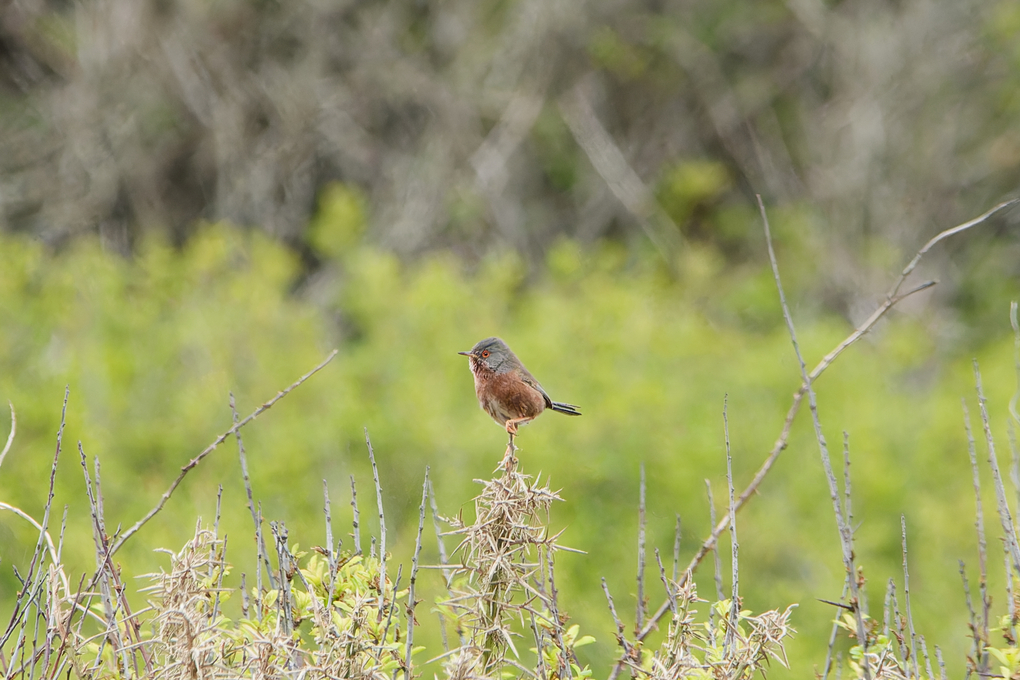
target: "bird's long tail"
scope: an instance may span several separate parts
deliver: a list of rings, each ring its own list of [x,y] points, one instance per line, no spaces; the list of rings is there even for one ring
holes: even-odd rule
[[[577,406],[560,402],[552,402],[551,409],[554,411],[568,415],[577,416],[582,415]]]

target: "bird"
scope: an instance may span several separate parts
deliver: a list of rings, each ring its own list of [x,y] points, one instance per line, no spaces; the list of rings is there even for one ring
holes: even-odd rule
[[[572,416],[582,416],[578,406],[552,400],[542,387],[503,340],[497,337],[491,337],[480,341],[469,351],[457,352],[470,358],[470,368],[474,377],[475,391],[481,408],[489,414],[497,424],[503,426],[510,437],[511,449],[519,427],[533,420],[546,409]]]

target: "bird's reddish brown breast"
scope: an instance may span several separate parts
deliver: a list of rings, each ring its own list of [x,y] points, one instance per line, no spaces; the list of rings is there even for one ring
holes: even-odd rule
[[[545,409],[545,400],[542,394],[532,387],[523,382],[512,372],[500,374],[476,375],[476,393],[481,405],[493,419],[502,424],[511,419],[536,417]]]

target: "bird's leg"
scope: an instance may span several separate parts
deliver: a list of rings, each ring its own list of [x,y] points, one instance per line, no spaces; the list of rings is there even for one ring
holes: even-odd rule
[[[506,421],[505,427],[509,437],[508,445],[504,457],[503,466],[506,471],[510,471],[516,461],[514,453],[517,449],[514,442],[515,437],[517,433],[517,420],[511,419]]]
[[[504,456],[503,465],[505,469],[509,470],[514,459],[514,453],[517,448],[514,443],[514,435],[512,432],[509,436],[509,441]]]
[[[506,431],[511,435],[511,439],[517,434],[519,426],[526,424],[533,420],[533,417],[521,417],[523,418],[508,419],[505,424]]]

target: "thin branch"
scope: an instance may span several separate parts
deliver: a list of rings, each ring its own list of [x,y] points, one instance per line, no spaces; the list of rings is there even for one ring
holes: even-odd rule
[[[678,576],[680,546],[682,534],[681,519],[679,513],[676,514],[673,551],[673,561],[672,580],[676,583]]]
[[[1009,403],[1009,411],[1013,420],[1016,425],[1020,425],[1020,413],[1018,413],[1018,401],[1020,401],[1020,321],[1018,321],[1018,302],[1012,301],[1010,305],[1010,320],[1011,326],[1014,332],[1014,363],[1017,387]],[[12,420],[13,418],[13,406],[12,408]],[[0,461],[2,461],[2,456],[0,456]]]
[[[274,397],[257,408],[254,412],[219,436],[205,449],[194,458],[181,468],[181,472],[164,493],[155,507],[134,525],[127,530],[113,545],[108,554],[113,555],[136,533],[161,510],[188,473],[229,437],[267,410],[327,365],[337,354],[339,350],[333,350],[325,360]]]
[[[919,641],[921,646],[922,654],[925,660],[925,666],[928,677],[934,679],[934,674],[924,636],[920,634]],[[916,670],[916,663],[915,665],[915,672]],[[917,677],[921,677],[919,674]]]
[[[854,561],[852,530],[840,507],[838,485],[831,465],[826,441],[819,418],[815,392],[799,347],[792,318],[786,299],[773,246],[767,215],[761,197],[757,197],[763,224],[768,252],[783,314],[807,391],[809,406],[817,444],[826,474],[839,532],[844,564],[848,574],[852,599],[855,606],[858,638],[863,650],[862,665],[864,680],[870,680],[871,673],[868,661],[868,643],[861,608],[862,597],[858,589]]]
[[[967,592],[968,605],[971,609],[975,660],[983,670],[987,664],[988,653],[983,651],[989,635],[990,600],[987,587],[987,548],[983,514],[983,505],[980,492],[980,480],[975,441],[971,427],[966,401],[962,399],[961,403],[963,411],[965,432],[968,440],[968,450],[972,471],[972,480],[976,505],[975,525],[978,541],[979,571],[979,590],[981,601],[981,613],[980,628],[978,628],[970,602],[970,596]],[[1007,579],[1008,586],[1011,579]]]
[[[1014,568],[1020,575],[1020,547],[1017,540],[1016,530],[1007,501],[1004,486],[996,456],[993,437],[986,405],[979,367],[976,358],[973,363],[978,401],[988,452],[988,459],[992,472],[998,506],[998,512]]]
[[[654,551],[656,557],[657,567],[658,565],[661,580],[671,606],[671,610],[674,617],[678,614],[676,603],[676,594],[669,579],[667,578],[664,566],[662,562],[659,550],[656,547]]]
[[[724,599],[723,580],[721,573],[721,558],[717,549],[713,549],[714,571],[714,578],[716,589],[716,599],[721,602]],[[710,481],[706,478],[705,482],[708,498],[710,517],[710,523],[713,527],[717,525],[713,494]],[[710,617],[714,616],[714,611],[710,608]]]
[[[626,658],[632,657],[632,648],[624,635],[625,626],[618,616],[613,599],[609,590],[607,583],[606,578],[602,577],[601,581],[603,590],[607,599],[609,609],[617,630],[616,637],[618,642],[623,649]]]
[[[31,585],[37,574],[45,572],[41,564],[43,557],[43,545],[52,546],[52,540],[48,534],[48,523],[55,491],[55,477],[60,454],[62,450],[62,438],[66,422],[66,411],[69,398],[69,386],[65,386],[65,392],[57,435],[55,450],[51,466],[47,499],[44,509],[43,519],[40,524],[40,531],[25,580],[27,584],[21,590],[15,604],[11,619],[6,630],[0,640],[0,649],[2,649],[18,626],[19,622],[27,622],[28,601],[26,597],[35,588]],[[9,437],[13,436],[14,425],[12,419],[12,433]]]
[[[535,612],[529,608],[528,612],[531,623],[531,628],[533,632],[536,644],[536,660],[539,672],[538,677],[542,680],[546,680],[548,676],[546,666],[546,662],[543,651],[543,637],[542,632],[538,624]],[[444,634],[444,643],[445,641],[445,632]]]
[[[354,475],[350,475],[350,479],[352,495],[351,502],[353,513],[353,517],[352,524],[355,555],[362,555],[359,519],[359,512],[356,495],[356,487]]]
[[[637,602],[635,626],[635,634],[639,633],[642,627],[646,611],[646,603],[644,594],[645,550],[646,508],[646,480],[644,462],[640,467],[639,502],[639,518],[637,556],[638,568],[636,580],[637,594]]]
[[[899,280],[889,296],[894,297],[898,292],[902,284],[914,269],[926,253],[935,245],[943,240],[973,227],[985,221],[995,214],[1006,208],[1020,203],[1020,199],[1013,199],[999,204],[983,214],[967,222],[942,232],[928,241],[918,252],[903,271]]]
[[[261,510],[261,501],[258,501],[256,510],[257,514],[255,527],[256,533],[256,560],[257,564],[261,563],[264,559],[268,560],[268,556],[262,548],[265,544],[264,539],[263,516]],[[261,621],[264,614],[264,602],[263,593],[265,592],[262,577],[262,568],[256,568],[256,594],[255,598],[256,614],[256,620]]]
[[[412,674],[411,658],[413,645],[415,618],[414,613],[417,602],[415,600],[415,589],[421,549],[425,517],[425,509],[428,497],[429,483],[429,467],[426,466],[422,492],[422,497],[419,510],[419,523],[412,562],[412,570],[410,575],[407,616],[405,676],[406,680],[411,680]]]
[[[1000,204],[975,219],[942,232],[927,242],[903,271],[881,305],[845,339],[824,357],[807,376],[812,383],[842,354],[868,333],[889,310],[908,297],[936,285],[935,281],[927,281],[903,293],[898,293],[903,283],[916,266],[917,262],[936,244],[943,240],[980,224],[1002,210],[1017,203],[1020,199],[1015,199]],[[807,383],[802,383],[794,396],[779,436],[768,456],[745,489],[736,500],[735,505],[738,512],[755,493],[786,446],[793,423],[807,391]],[[728,518],[719,522],[688,564],[685,573],[693,573],[710,551],[714,548],[719,537],[728,528]],[[669,609],[669,602],[665,600],[649,619],[637,637],[637,641],[643,641],[653,630]],[[624,662],[619,660],[610,675],[610,680],[615,680],[623,669]]]
[[[388,608],[386,622],[383,631],[382,639],[384,640],[388,637],[388,632],[392,623],[393,615],[396,608],[396,603],[394,600]],[[398,569],[393,589],[394,598],[399,589],[400,584],[402,577],[402,564],[398,564]],[[397,635],[399,635],[399,629],[398,627]],[[386,592],[381,589],[381,593]],[[393,673],[396,674],[396,668]]]
[[[736,512],[734,504],[734,489],[732,469],[732,459],[728,427],[728,395],[724,395],[723,415],[725,450],[726,456],[728,495],[728,518],[730,527],[731,543],[731,602],[729,614],[729,619],[724,642],[724,658],[733,653],[740,610],[739,599],[739,547],[736,526]]]
[[[832,667],[833,657],[833,652],[837,638],[840,626],[839,625],[841,614],[837,613],[833,621],[828,644],[824,668],[821,676],[822,680],[826,680]],[[847,573],[844,583],[839,602],[843,603],[846,599],[849,588],[849,580],[852,576]]]
[[[912,618],[909,584],[909,572],[908,570],[906,528],[905,516],[901,514],[902,557],[904,580],[904,595],[908,628],[910,637],[910,651],[913,664],[915,677],[920,677],[916,645],[916,635]]]
[[[331,507],[327,480],[323,478],[324,512],[326,539],[326,557],[329,573],[327,607],[331,608],[333,603],[337,578],[337,554],[339,546],[334,546],[332,526]]]
[[[965,564],[963,560],[959,560],[959,573],[961,577],[965,598],[965,602],[969,615],[969,626],[971,630],[972,643],[971,652],[971,659],[976,663],[983,667],[984,663],[984,655],[981,655],[981,661],[977,658],[983,647],[983,644],[981,639],[971,595],[969,581],[966,575]],[[1008,577],[1009,572],[1007,559],[1007,568],[1006,572]],[[979,673],[980,678],[985,674]],[[970,672],[968,669],[968,677]]]
[[[383,497],[378,470],[375,459],[373,450],[368,431],[366,426],[364,432],[375,485],[380,529],[380,540],[379,563],[380,575],[379,579],[380,597],[380,603],[378,615],[378,621],[382,620],[386,598],[386,526],[383,505]]]
[[[239,458],[242,476],[247,496],[247,503],[253,522],[257,522],[259,518],[256,512],[253,495],[253,490],[248,470],[246,453],[240,431],[236,430],[235,435],[238,447]],[[256,533],[260,541],[260,553],[263,558],[263,562],[270,584],[271,589],[276,589],[276,584],[264,539],[264,534],[258,531],[256,526]],[[239,422],[239,417],[236,409],[234,395],[230,391],[229,396],[229,404],[231,409],[233,422],[236,428]]]
[[[433,486],[429,479],[428,489],[430,505],[437,542],[437,549],[446,589],[449,597],[453,597],[451,586],[453,575],[453,570],[447,567],[448,563],[448,557],[445,548],[437,503]],[[440,624],[440,631],[444,652],[449,652],[449,643],[447,637],[446,620],[441,611],[437,611]],[[462,647],[465,643],[463,632],[458,619],[456,623],[457,633]]]
[[[0,466],[2,464],[13,443],[16,432],[16,416],[13,403],[9,402],[9,405],[11,413],[11,429],[5,445],[2,451],[0,451]]]
[[[246,577],[246,573],[242,572],[240,576],[240,589],[242,613],[242,618],[247,619],[249,615],[249,598],[247,590]]]
[[[558,674],[567,680],[572,680],[571,656],[565,645],[562,634],[562,626],[554,624],[561,620],[558,605],[558,590],[555,584],[554,573],[554,559],[553,552],[547,547],[545,554],[545,560],[548,572],[549,591],[545,601],[554,623],[550,629],[562,653],[563,663]]]

